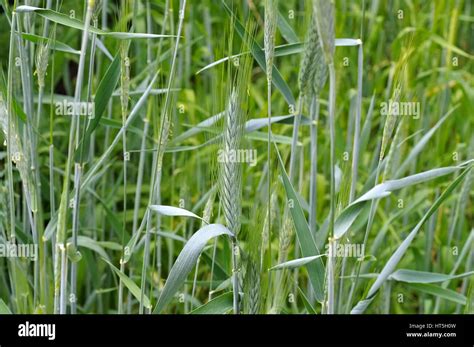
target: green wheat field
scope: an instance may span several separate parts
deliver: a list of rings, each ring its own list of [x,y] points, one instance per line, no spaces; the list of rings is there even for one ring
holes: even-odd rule
[[[471,0],[284,0],[17,0],[0,2],[0,314],[34,314],[465,314],[474,313],[474,4]]]

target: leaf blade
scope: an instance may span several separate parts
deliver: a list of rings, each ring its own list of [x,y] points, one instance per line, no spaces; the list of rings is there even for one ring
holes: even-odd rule
[[[188,241],[183,248],[171,269],[170,273],[153,312],[154,313],[160,313],[166,305],[172,298],[177,291],[184,282],[187,276],[194,266],[207,241],[218,236],[223,235],[234,236],[225,226],[218,224],[210,224],[198,230]]]
[[[119,277],[121,280],[130,291],[135,298],[140,302],[141,300],[141,291],[137,284],[134,282],[125,274],[117,268],[111,263],[107,260],[103,258],[103,259],[112,269]],[[149,308],[151,308],[151,304],[149,299],[145,294],[143,297],[143,303],[144,307]]]
[[[278,149],[275,144],[275,149],[277,154],[283,183],[288,199],[293,199],[294,205],[290,210],[295,227],[303,257],[319,256],[320,254],[319,250],[314,240],[305,217],[298,198],[285,171]],[[305,265],[314,291],[316,299],[321,303],[324,299],[324,280],[325,268],[321,258],[319,258]]]
[[[228,292],[214,298],[205,304],[197,308],[188,314],[223,314],[229,311],[233,308],[233,292]]]

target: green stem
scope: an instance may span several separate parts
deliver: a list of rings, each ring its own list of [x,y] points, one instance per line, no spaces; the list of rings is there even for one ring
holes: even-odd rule
[[[330,171],[331,175],[330,184],[330,210],[329,223],[330,247],[332,239],[335,244],[334,235],[335,209],[336,192],[335,191],[335,97],[336,99],[335,91],[335,71],[334,64],[330,62],[329,67],[330,88],[329,95],[329,117],[330,139]],[[328,303],[327,314],[334,314],[334,279],[335,275],[334,270],[334,254],[328,258],[328,282],[327,280],[328,288],[327,287],[328,295]]]

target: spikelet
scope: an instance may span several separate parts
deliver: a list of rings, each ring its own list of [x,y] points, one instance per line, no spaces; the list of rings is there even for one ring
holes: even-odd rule
[[[15,165],[19,172],[26,196],[26,200],[31,211],[36,211],[36,190],[33,182],[31,170],[31,161],[27,152],[24,152],[20,137],[18,131],[16,123],[13,121],[10,127],[11,132],[10,141],[10,146],[11,160]],[[3,101],[3,97],[0,93],[0,126],[6,139],[8,136],[8,114],[7,109]]]
[[[272,71],[274,55],[275,43],[275,35],[278,17],[278,0],[265,0],[265,15],[264,38],[264,46],[266,66],[267,79],[270,83],[272,79]]]
[[[37,53],[35,61],[36,67],[36,73],[38,81],[38,85],[40,88],[44,88],[45,84],[45,78],[48,65],[49,53],[50,40],[49,39],[44,43],[40,44]]]
[[[392,137],[392,133],[394,128],[397,121],[397,116],[393,114],[392,106],[389,106],[389,108],[383,131],[381,148],[380,152],[379,163],[383,160],[385,156],[385,152],[387,149],[390,141]],[[392,98],[393,102],[398,102],[400,98],[400,87],[397,86],[394,91]],[[393,105],[390,102],[389,105]]]
[[[271,228],[273,229],[269,230],[268,212],[265,216],[262,237],[262,244],[265,248],[268,244],[268,242],[271,237],[271,235],[272,230],[273,230],[278,230],[278,225],[275,224],[278,223],[279,219],[278,217],[279,213],[278,200],[278,196],[276,191],[275,189],[272,193],[271,198],[271,208],[270,212]]]
[[[313,16],[315,19],[320,42],[325,58],[327,64],[333,63],[335,48],[334,14],[334,7],[333,0],[313,0]]]
[[[211,220],[212,216],[214,202],[216,194],[216,190],[213,188],[211,192],[204,208],[203,215],[202,227],[204,227],[206,223],[209,224]]]
[[[241,187],[241,172],[240,163],[230,160],[224,160],[221,166],[220,183],[221,193],[220,195],[223,207],[223,212],[226,224],[236,236],[240,230],[240,223],[241,207],[240,203]],[[239,149],[242,133],[241,111],[238,104],[238,97],[237,92],[234,88],[231,93],[225,113],[224,125],[223,150],[226,154]]]
[[[122,117],[125,119],[127,115],[128,105],[129,100],[130,78],[130,63],[129,58],[127,53],[128,49],[124,43],[123,43],[120,50],[121,56],[121,91],[120,96]]]
[[[257,314],[259,311],[261,299],[260,297],[261,293],[260,286],[260,274],[258,266],[251,256],[246,259],[246,271],[244,287],[245,296],[244,297],[244,312],[250,314]]]
[[[316,17],[313,12],[311,19],[311,23],[308,29],[306,41],[298,79],[300,92],[301,94],[306,96],[319,95],[320,91],[326,82],[327,76],[327,68],[320,42],[317,28]]]

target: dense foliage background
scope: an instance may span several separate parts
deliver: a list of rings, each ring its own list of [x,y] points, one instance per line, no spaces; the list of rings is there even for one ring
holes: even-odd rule
[[[37,245],[37,259],[3,255],[0,259],[0,312],[22,313],[350,313],[474,313],[474,217],[473,213],[474,95],[473,61],[474,3],[468,0],[408,1],[396,0],[318,1],[226,1],[197,0],[129,1],[2,1],[0,67],[0,140],[0,243],[6,246]],[[94,113],[73,106],[79,102],[93,105]],[[222,157],[222,151],[235,150],[230,157]],[[339,248],[350,253],[328,253]],[[264,67],[273,61],[273,71]],[[272,136],[267,131],[270,116]]]

